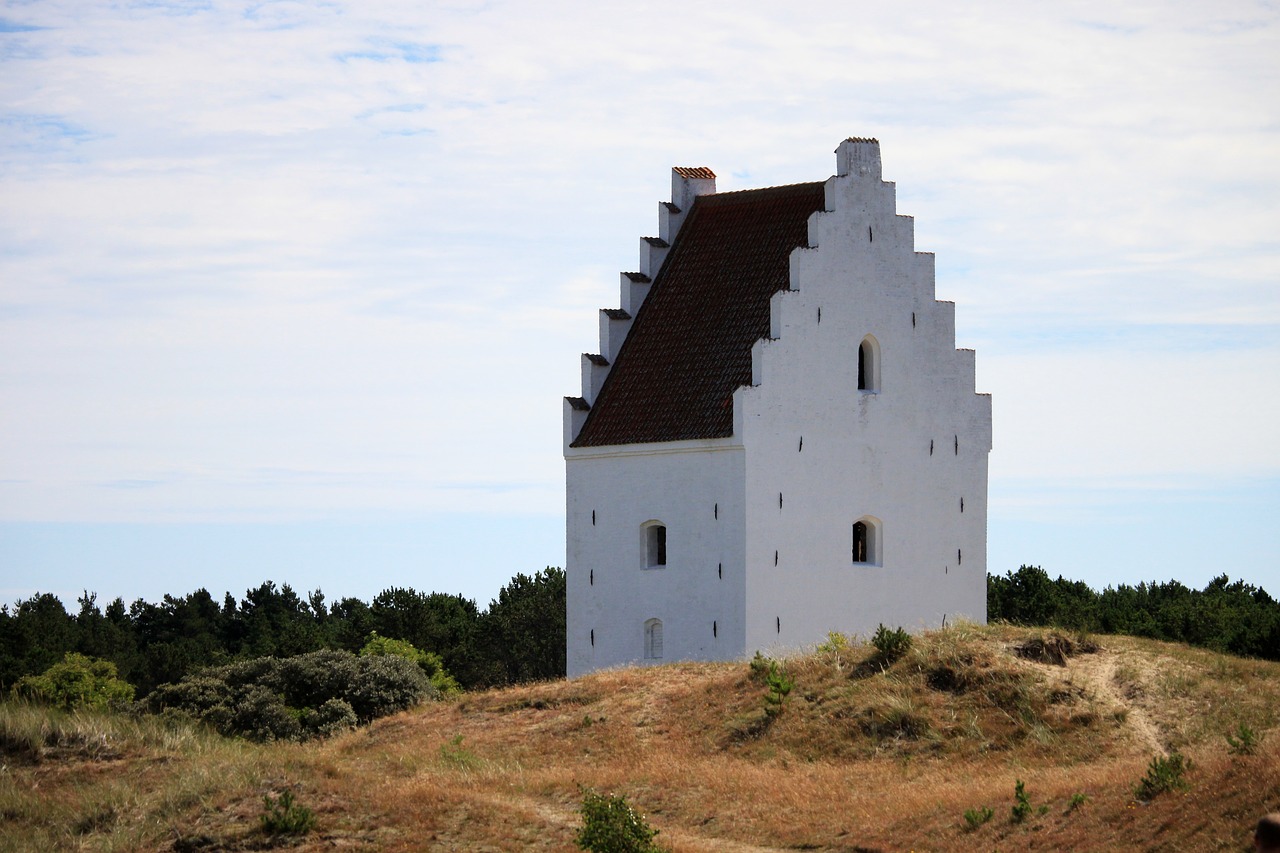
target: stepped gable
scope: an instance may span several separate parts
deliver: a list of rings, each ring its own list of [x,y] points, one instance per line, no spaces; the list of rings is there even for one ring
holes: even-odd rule
[[[752,382],[752,344],[770,334],[770,299],[775,292],[789,288],[789,253],[808,244],[807,220],[812,213],[825,209],[824,181],[698,196],[623,344],[573,447],[585,447],[728,437],[732,435],[734,390]]]

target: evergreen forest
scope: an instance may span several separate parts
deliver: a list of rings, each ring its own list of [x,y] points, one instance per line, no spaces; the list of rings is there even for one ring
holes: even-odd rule
[[[157,604],[138,599],[128,606],[119,597],[102,608],[93,593],[85,592],[72,613],[52,594],[40,594],[0,607],[0,691],[8,692],[22,677],[43,673],[71,653],[113,663],[119,678],[132,686],[139,697],[205,669],[261,658],[286,658],[330,649],[358,654],[375,637],[401,641],[438,658],[446,674],[467,690],[562,677],[565,670],[565,575],[563,569],[549,567],[532,575],[516,574],[484,611],[463,596],[401,588],[388,588],[369,602],[347,597],[329,604],[319,590],[300,596],[292,587],[267,581],[237,599],[228,592],[220,601],[203,588],[182,596],[167,595]],[[988,619],[1029,626],[1050,626],[1090,633],[1123,634],[1185,643],[1239,656],[1280,661],[1280,604],[1263,589],[1221,575],[1200,591],[1175,582],[1112,586],[1098,592],[1081,582],[1051,577],[1041,567],[1023,565],[1016,571],[988,576]]]

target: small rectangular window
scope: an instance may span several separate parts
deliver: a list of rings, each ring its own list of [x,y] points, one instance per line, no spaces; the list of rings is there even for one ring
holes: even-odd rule
[[[667,564],[666,542],[667,544],[666,526],[659,524],[652,524],[645,529],[646,552],[646,566],[651,567],[661,567]]]

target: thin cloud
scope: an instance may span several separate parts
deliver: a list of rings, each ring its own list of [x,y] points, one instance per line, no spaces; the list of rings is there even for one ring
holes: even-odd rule
[[[927,3],[912,12],[823,2],[802,10],[749,0],[725,11],[695,4],[292,3],[99,5],[47,0],[0,17],[0,475],[0,518],[141,521],[160,517],[207,521],[440,511],[454,506],[497,514],[562,508],[561,397],[578,392],[579,353],[595,349],[596,309],[618,304],[618,271],[636,267],[638,238],[654,232],[672,164],[710,165],[724,190],[825,179],[836,143],[848,135],[879,136],[900,212],[914,216],[917,250],[936,253],[938,298],[956,300],[958,345],[978,348],[979,390],[995,394],[992,502],[1036,500],[1015,478],[1038,477],[1044,501],[1086,508],[1118,477],[1181,476],[1206,495],[1227,488],[1207,474],[1274,476],[1280,463],[1263,426],[1280,413],[1272,379],[1280,365],[1280,166],[1274,93],[1280,85],[1280,13],[1266,3],[1073,6]],[[1067,469],[1095,485],[1072,491],[1060,479]]]

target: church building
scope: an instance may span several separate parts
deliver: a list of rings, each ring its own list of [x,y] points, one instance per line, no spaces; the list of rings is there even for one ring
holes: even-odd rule
[[[975,352],[955,348],[954,303],[935,300],[934,255],[915,251],[912,218],[896,213],[895,184],[882,180],[879,143],[851,137],[836,150],[836,174],[824,181],[717,194],[715,174],[705,167],[673,169],[671,201],[660,203],[658,236],[642,238],[639,271],[622,273],[620,306],[600,311],[600,352],[582,356],[582,396],[566,398],[564,440],[567,480],[567,674],[571,677],[605,667],[684,660],[726,660],[798,650],[824,640],[830,630],[867,636],[880,624],[920,631],[959,618],[986,621],[987,460],[991,444],[991,396],[975,392]]]

